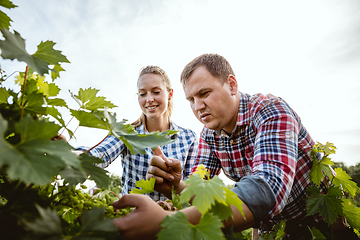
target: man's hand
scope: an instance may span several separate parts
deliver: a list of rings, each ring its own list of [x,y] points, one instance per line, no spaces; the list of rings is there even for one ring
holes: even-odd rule
[[[163,153],[159,147],[153,150],[154,155],[150,161],[150,165],[147,171],[146,176],[147,181],[151,178],[156,178],[156,183],[154,189],[159,192],[164,194],[167,198],[171,199],[171,194],[172,186],[174,186],[176,193],[180,193],[184,187],[182,180],[181,182],[182,174],[182,167],[180,161],[176,159],[168,159]]]
[[[156,234],[161,230],[161,226],[159,225],[161,222],[167,215],[173,213],[164,210],[148,196],[144,195],[132,194],[122,196],[117,202],[116,200],[113,204],[114,207],[119,209],[129,207],[134,207],[136,208],[124,217],[114,219],[114,223],[118,228],[121,235],[121,239],[155,239]]]

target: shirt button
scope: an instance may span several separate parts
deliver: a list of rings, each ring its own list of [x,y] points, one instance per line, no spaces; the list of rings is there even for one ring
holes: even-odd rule
[[[231,145],[233,142],[233,140],[232,140],[229,141]]]

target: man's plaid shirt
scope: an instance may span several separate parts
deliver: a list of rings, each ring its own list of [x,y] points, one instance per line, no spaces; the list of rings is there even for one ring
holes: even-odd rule
[[[275,195],[276,204],[262,223],[262,226],[270,227],[275,223],[283,219],[289,220],[301,217],[306,213],[305,198],[306,194],[305,189],[310,182],[309,176],[312,164],[310,154],[314,142],[301,122],[298,116],[285,101],[270,94],[265,96],[261,94],[251,95],[240,93],[241,97],[236,127],[230,136],[223,131],[215,131],[204,127],[200,135],[198,157],[193,169],[193,172],[199,164],[204,164],[210,171],[211,177],[219,174],[221,169],[227,177],[237,182],[244,176],[255,175],[263,177],[268,183]]]
[[[100,144],[90,151],[90,154],[102,159],[104,163],[99,165],[99,167],[105,168],[111,164],[116,158],[120,156],[122,164],[122,175],[121,180],[123,187],[122,194],[128,194],[132,189],[136,187],[136,181],[146,179],[146,173],[153,154],[151,149],[147,148],[145,155],[138,154],[132,155],[123,142],[114,136],[109,136]],[[172,122],[170,129],[179,132],[173,136],[178,138],[175,141],[161,148],[166,157],[178,159],[181,162],[183,170],[183,179],[186,179],[190,174],[196,158],[198,145],[196,134],[192,130],[183,128]],[[166,200],[167,198],[159,193],[154,193],[146,194],[155,200]],[[134,129],[140,134],[144,134],[149,132],[144,131],[144,125],[141,125]],[[90,148],[84,147],[79,147],[76,149],[85,151]]]

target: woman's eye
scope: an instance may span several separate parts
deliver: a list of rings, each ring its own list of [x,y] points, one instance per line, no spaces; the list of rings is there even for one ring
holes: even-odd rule
[[[157,95],[161,93],[160,91],[157,91],[153,93]]]
[[[137,94],[141,97],[143,97],[147,94],[143,93],[139,93]]]

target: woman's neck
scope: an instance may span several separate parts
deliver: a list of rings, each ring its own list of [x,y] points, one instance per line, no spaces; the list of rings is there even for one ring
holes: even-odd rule
[[[162,118],[152,119],[146,118],[145,123],[145,128],[146,128],[148,132],[153,132],[157,131],[162,132],[170,129],[170,121],[168,117],[164,118]]]

